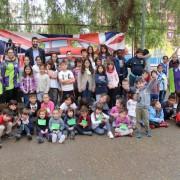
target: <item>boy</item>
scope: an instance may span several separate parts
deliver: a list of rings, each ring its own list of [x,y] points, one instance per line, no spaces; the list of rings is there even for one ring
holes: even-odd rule
[[[62,98],[63,101],[64,99],[66,96],[66,95],[70,94],[68,95],[73,95],[74,85],[75,79],[73,74],[72,71],[68,70],[67,67],[67,62],[63,61],[60,64],[61,68],[60,66],[61,71],[58,74],[59,82],[61,83],[62,95],[63,93]]]
[[[176,98],[175,95],[170,95],[168,98],[168,100],[162,104],[162,106],[164,114],[164,120],[167,121],[165,120],[169,120],[173,118],[174,118],[175,114],[175,110],[174,106],[176,102]]]
[[[2,113],[2,115],[0,115],[0,148],[2,148],[2,142],[1,138],[4,134],[8,136],[9,136],[12,130],[12,125],[13,127],[12,121],[13,115],[9,110],[5,109],[4,109]]]
[[[149,125],[149,120],[148,109],[150,106],[150,90],[152,85],[151,81],[146,87],[144,81],[141,77],[136,80],[136,84],[137,92],[136,90],[137,96],[136,114],[136,118],[137,122],[136,125],[137,129],[136,136],[138,138],[142,138],[141,127],[141,121],[143,121],[146,131],[147,138],[152,136],[151,133]]]

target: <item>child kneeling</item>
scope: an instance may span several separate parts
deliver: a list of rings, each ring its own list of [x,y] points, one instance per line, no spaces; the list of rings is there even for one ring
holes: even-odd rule
[[[133,124],[131,120],[128,116],[128,111],[129,110],[125,109],[124,110],[120,112],[118,117],[116,118],[115,123],[115,137],[127,136],[128,135],[132,137],[133,131]]]
[[[151,104],[153,105],[149,108],[149,121],[150,127],[151,129],[155,128],[164,127],[168,127],[168,123],[165,121],[164,120],[164,113],[162,107],[161,109],[161,105],[159,101],[155,101]]]
[[[56,143],[58,141],[59,143],[63,143],[65,140],[65,134],[64,136],[63,131],[65,128],[64,122],[61,117],[60,112],[56,109],[55,109],[52,114],[52,116],[49,121],[49,132],[50,130],[49,140],[53,142],[51,143]]]
[[[103,108],[102,104],[99,103],[96,105],[95,112],[94,111],[91,115],[92,128],[95,133],[99,135],[104,135],[106,130],[107,130],[107,134],[110,139],[114,138],[114,137],[111,131],[111,126],[109,122],[109,116],[105,114],[102,112]]]

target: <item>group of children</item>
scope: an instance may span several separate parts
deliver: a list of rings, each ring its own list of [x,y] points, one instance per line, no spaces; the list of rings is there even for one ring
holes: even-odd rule
[[[165,99],[168,81],[162,64],[157,65],[157,70],[148,71],[144,70],[141,76],[135,78],[134,86],[130,87],[129,79],[127,78],[127,73],[123,74],[117,73],[117,63],[107,52],[107,48],[102,46],[99,56],[95,58],[93,48],[89,46],[88,50],[82,50],[82,59],[71,60],[62,60],[61,62],[51,59],[44,65],[38,55],[36,58],[36,64],[31,67],[28,57],[25,57],[25,65],[22,73],[17,68],[18,62],[8,54],[8,59],[0,65],[1,74],[0,76],[2,92],[0,97],[2,102],[7,104],[8,108],[2,111],[0,118],[0,147],[2,147],[2,137],[15,137],[18,142],[24,135],[27,136],[28,140],[32,140],[32,135],[36,133],[38,143],[43,143],[46,139],[53,143],[63,143],[67,138],[74,139],[77,134],[90,136],[94,133],[100,135],[106,134],[111,140],[115,137],[130,136],[134,134],[138,139],[143,137],[142,128],[145,128],[145,133],[147,137],[152,137],[151,129],[159,127],[168,127],[167,120],[174,118],[176,113],[175,110],[176,96],[171,94],[166,102]],[[20,111],[18,103],[19,89],[22,94],[23,105]],[[127,68],[124,60],[120,60],[119,63],[120,68]],[[6,52],[9,52],[13,49],[10,49]],[[73,60],[74,64],[71,63]]]

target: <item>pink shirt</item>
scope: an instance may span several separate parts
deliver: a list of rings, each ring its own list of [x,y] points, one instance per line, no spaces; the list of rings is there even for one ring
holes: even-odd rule
[[[49,115],[51,115],[55,107],[53,102],[51,101],[50,101],[47,103],[42,102],[41,104],[41,108],[46,109],[49,117]]]
[[[117,118],[121,109],[120,109],[115,106],[111,108],[113,109],[110,110],[110,115],[114,117],[115,118]]]

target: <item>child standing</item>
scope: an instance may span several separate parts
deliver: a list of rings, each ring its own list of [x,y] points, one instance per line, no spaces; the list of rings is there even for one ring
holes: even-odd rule
[[[41,108],[46,110],[47,112],[48,117],[50,117],[51,116],[53,111],[55,107],[54,104],[50,99],[48,94],[44,94],[43,97],[43,102],[41,104]]]
[[[100,104],[97,104],[96,107],[95,111],[91,114],[91,116],[92,128],[95,133],[99,135],[104,135],[107,129],[107,134],[110,139],[114,138],[114,137],[111,131],[111,126],[109,122],[109,116],[105,114],[102,112],[103,108],[104,107]]]
[[[159,101],[155,101],[151,104],[153,105],[149,108],[149,121],[151,129],[161,127],[168,127],[168,126],[167,122],[164,121],[164,117],[163,108],[162,110],[161,105]]]
[[[32,66],[26,66],[25,65],[24,70],[23,76],[20,83],[20,88],[23,93],[24,103],[26,105],[28,104],[29,100],[29,94],[31,93],[35,93],[37,86],[36,81],[33,75],[33,71],[31,67]]]
[[[47,116],[47,111],[44,109],[40,109],[37,114],[36,126],[37,134],[38,135],[37,140],[39,144],[44,142],[44,137],[47,138],[48,138],[48,128],[49,120]]]
[[[41,56],[37,56],[35,59],[36,64],[34,64],[32,68],[33,69],[33,73],[35,77],[36,79],[37,77],[40,72],[40,66],[42,65],[42,61],[40,57]]]
[[[127,109],[123,109],[125,110],[121,111],[115,121],[115,137],[119,137],[128,135],[132,136],[133,130],[132,122],[128,116],[128,112]]]
[[[136,127],[136,109],[137,101],[137,97],[136,93],[129,93],[129,100],[127,101],[127,105],[128,115],[132,123],[133,129]]]
[[[157,71],[153,70],[152,72],[151,70],[152,84],[150,92],[151,102],[154,100],[159,100],[159,82],[157,78],[158,78],[158,76]]]
[[[21,137],[24,133],[27,136],[28,140],[32,140],[31,132],[33,131],[33,125],[30,119],[29,114],[29,110],[25,108],[22,111],[20,119],[17,122],[17,123],[19,127],[19,128],[16,135],[15,134],[16,140],[20,140]]]
[[[166,95],[167,85],[167,77],[165,73],[163,72],[163,68],[162,64],[159,64],[157,67],[158,74],[159,88],[160,92],[159,90],[159,100],[161,104],[163,103]]]
[[[108,61],[107,64],[107,71],[106,71],[108,82],[108,94],[110,98],[110,107],[114,107],[112,106],[115,105],[116,97],[118,95],[118,91],[119,77],[116,71],[116,69],[114,65],[113,61]]]
[[[38,82],[37,89],[37,97],[40,102],[41,102],[44,94],[45,93],[47,94],[49,92],[50,86],[50,80],[49,76],[45,73],[45,65],[40,65],[40,72],[37,76],[37,84]]]
[[[73,74],[72,71],[67,69],[67,63],[66,61],[62,61],[60,65],[61,70],[58,74],[58,78],[61,85],[62,93],[62,102],[65,99],[66,95],[74,95],[74,85],[75,79]]]
[[[152,137],[149,125],[149,118],[148,109],[150,105],[150,97],[151,81],[146,87],[144,80],[142,78],[138,78],[136,81],[137,95],[136,116],[136,122],[137,120],[136,126],[137,130],[136,135],[137,138],[142,138],[141,126],[141,122],[143,121],[146,132],[147,137]]]
[[[59,111],[56,109],[55,109],[52,114],[52,116],[49,121],[49,128],[50,134],[50,138],[52,142],[52,143],[56,143],[57,141],[62,144],[65,140],[65,134],[64,136],[63,131],[65,128],[64,122],[61,118]]]
[[[78,122],[76,126],[76,130],[77,130],[79,134],[83,135],[87,135],[92,136],[91,121],[91,119],[89,115],[88,114],[89,112],[87,107],[86,106],[82,106],[80,110],[80,116],[78,120]]]
[[[9,136],[12,130],[12,125],[13,127],[12,120],[13,117],[12,113],[8,110],[3,110],[2,114],[0,116],[0,148],[2,148],[2,142],[1,138],[4,134],[8,136]]]
[[[76,124],[77,124],[74,110],[71,108],[70,107],[67,111],[66,115],[64,119],[65,125],[68,132],[68,137],[69,135],[70,139],[73,139],[74,141],[75,137],[75,128]]]
[[[96,101],[98,101],[101,95],[101,94],[109,92],[108,91],[107,87],[108,81],[105,69],[106,68],[102,65],[101,65],[97,67],[97,70],[95,75],[96,91],[95,90],[96,96]]]

